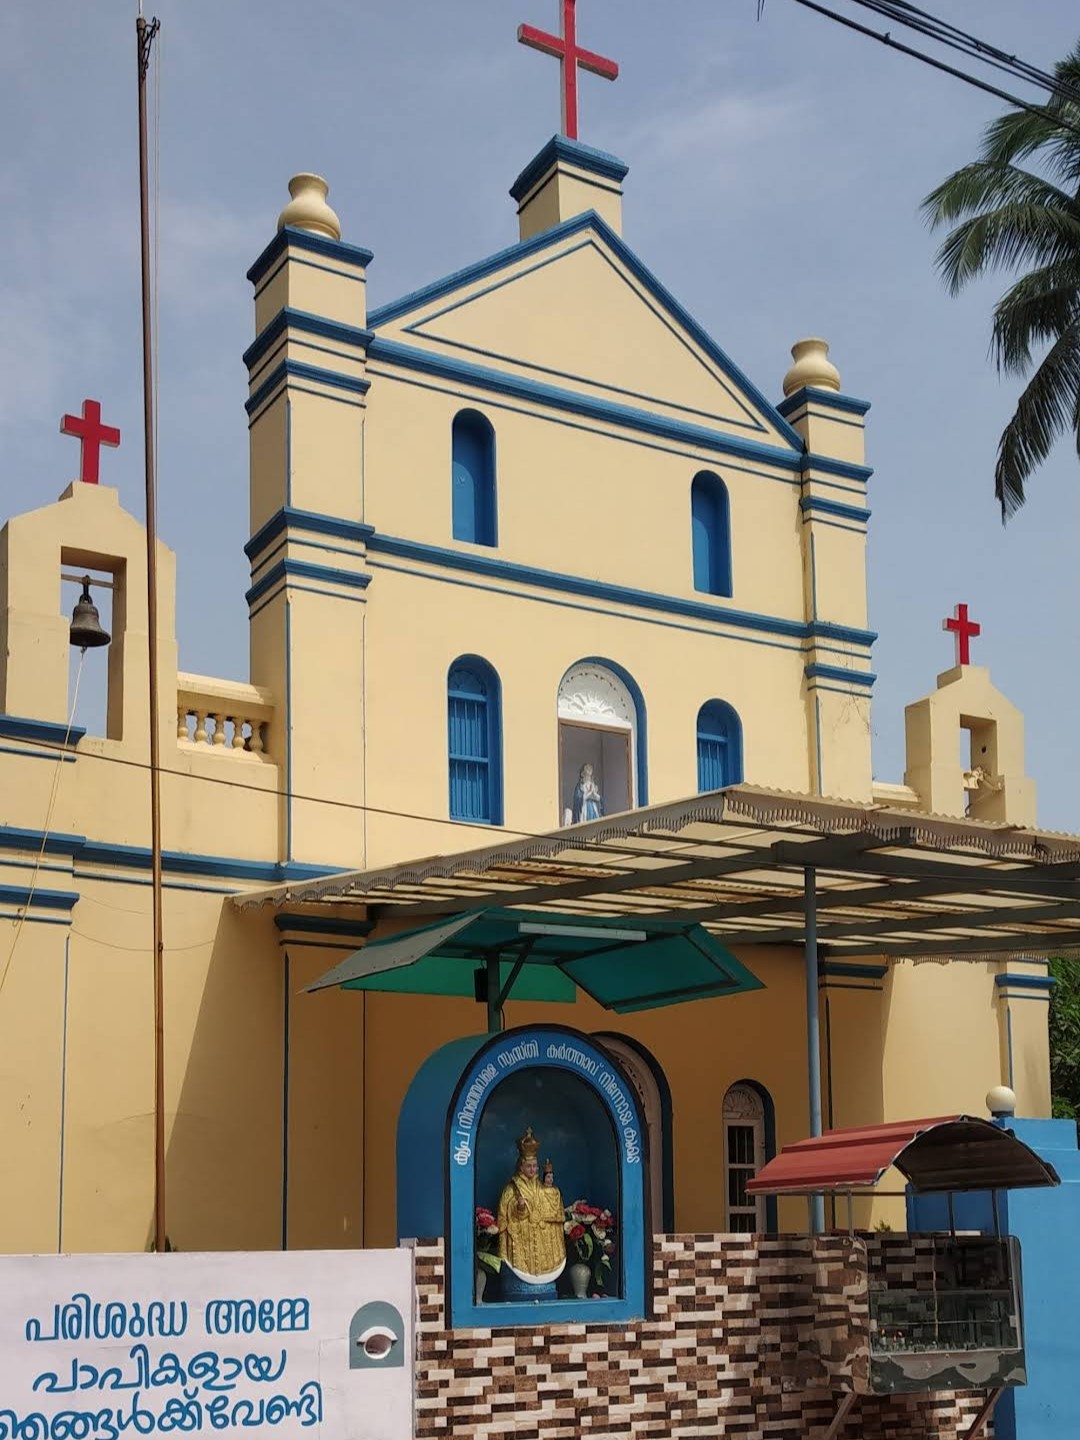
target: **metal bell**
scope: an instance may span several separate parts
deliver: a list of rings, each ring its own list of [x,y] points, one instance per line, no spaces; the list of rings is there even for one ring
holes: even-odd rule
[[[84,576],[82,594],[75,606],[70,627],[69,637],[71,646],[84,649],[104,646],[109,644],[111,639],[110,634],[101,626],[99,611],[92,601],[90,594],[90,576]]]

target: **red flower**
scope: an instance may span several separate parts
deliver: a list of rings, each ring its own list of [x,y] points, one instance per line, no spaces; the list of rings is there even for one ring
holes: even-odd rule
[[[585,1234],[584,1225],[578,1224],[573,1226],[568,1233],[568,1238],[572,1241],[577,1241]]]
[[[482,1207],[477,1207],[475,1214],[475,1222],[478,1228],[487,1228],[495,1225],[496,1221],[494,1216],[489,1210]]]

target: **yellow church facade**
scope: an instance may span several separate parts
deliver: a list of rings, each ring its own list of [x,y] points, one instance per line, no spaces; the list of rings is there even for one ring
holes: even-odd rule
[[[296,176],[276,234],[252,267],[256,336],[245,357],[250,383],[250,671],[246,682],[180,671],[173,553],[158,547],[164,902],[168,1234],[179,1250],[384,1246],[396,1243],[395,1146],[400,1105],[421,1064],[441,1045],[485,1028],[474,993],[305,992],[326,969],[394,924],[304,900],[305,882],[548,835],[564,827],[740,784],[907,811],[1032,826],[1036,800],[1024,766],[1022,717],[978,666],[958,665],[908,711],[904,783],[876,783],[871,754],[872,633],[867,612],[865,402],[847,396],[822,340],[797,342],[779,400],[766,399],[622,238],[622,162],[557,136],[514,183],[519,238],[500,253],[390,303],[368,306],[369,252],[346,238],[318,177]],[[109,487],[75,482],[55,504],[8,520],[0,535],[0,1140],[11,1180],[0,1195],[0,1251],[143,1250],[151,1232],[154,1170],[145,533]],[[806,993],[801,951],[780,944],[743,956],[760,988],[616,1018],[579,992],[572,1004],[510,998],[507,1024],[565,1024],[651,1058],[664,1080],[670,1174],[657,1177],[654,1228],[703,1233],[764,1225],[766,1211],[732,1201],[731,1174],[807,1133]],[[818,996],[827,1126],[981,1110],[989,1086],[1010,1084],[1024,1116],[1050,1113],[1044,961],[974,959],[920,965],[893,955],[871,963],[824,962]],[[111,645],[86,659],[108,670],[106,733],[83,733],[69,706],[69,576],[87,573],[111,598]],[[240,910],[234,897],[289,882],[300,897]],[[754,1154],[736,1156],[729,1136],[736,1121],[754,1132]],[[781,1225],[803,1225],[802,1202],[782,1200]],[[897,1217],[896,1202],[881,1200],[872,1217]]]

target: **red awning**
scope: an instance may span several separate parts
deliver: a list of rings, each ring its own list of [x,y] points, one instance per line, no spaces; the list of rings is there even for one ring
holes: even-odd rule
[[[917,1192],[979,1191],[1057,1185],[1060,1181],[1054,1169],[1010,1131],[984,1118],[959,1115],[836,1130],[786,1146],[746,1186],[754,1194],[808,1194],[869,1189],[878,1183],[889,1167],[895,1165]]]

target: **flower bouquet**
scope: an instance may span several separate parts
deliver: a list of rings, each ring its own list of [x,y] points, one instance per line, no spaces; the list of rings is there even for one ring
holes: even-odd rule
[[[612,1267],[611,1254],[614,1250],[615,1218],[611,1211],[593,1206],[582,1200],[578,1200],[565,1209],[564,1228],[568,1249],[574,1261],[571,1267],[571,1280],[576,1295],[583,1299],[585,1294],[596,1296],[603,1295]]]
[[[475,1214],[476,1265],[497,1276],[501,1267],[501,1259],[497,1253],[499,1229],[494,1213],[484,1207],[476,1207]]]

